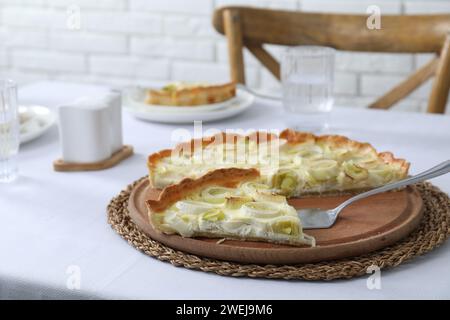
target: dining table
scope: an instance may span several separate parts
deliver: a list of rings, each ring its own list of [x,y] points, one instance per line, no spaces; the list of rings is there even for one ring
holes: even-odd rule
[[[13,183],[0,184],[0,299],[232,299],[236,300],[281,299],[450,299],[450,245],[448,241],[430,252],[393,268],[380,270],[380,286],[374,287],[367,284],[372,273],[351,279],[327,281],[279,280],[224,276],[175,266],[146,255],[130,245],[115,232],[108,223],[106,209],[109,202],[132,182],[147,175],[147,156],[154,152],[172,147],[176,144],[173,133],[180,128],[194,136],[194,124],[168,124],[142,121],[122,109],[123,142],[134,147],[134,155],[111,168],[99,171],[55,172],[52,163],[61,156],[58,128],[54,126],[41,137],[20,146],[18,158],[19,176]],[[348,106],[334,106],[330,116],[329,132],[344,135],[356,140],[370,142],[377,150],[393,152],[397,157],[406,159],[411,163],[410,174],[416,174],[450,158],[450,116],[410,112],[365,109]],[[19,104],[41,105],[54,109],[79,97],[100,95],[112,89],[103,85],[54,81],[41,81],[19,87]],[[281,102],[256,98],[254,104],[246,111],[231,118],[201,124],[201,133],[210,129],[227,130],[283,130],[288,120]],[[450,174],[432,180],[443,192],[450,193]]]

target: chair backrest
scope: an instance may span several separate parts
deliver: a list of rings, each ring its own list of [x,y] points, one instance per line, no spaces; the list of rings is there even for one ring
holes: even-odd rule
[[[380,29],[372,29],[367,26],[368,15],[360,15],[309,13],[290,11],[285,11],[232,6],[220,8],[214,12],[213,23],[216,30],[227,36],[231,76],[233,81],[245,83],[243,48],[247,48],[276,78],[280,79],[280,64],[262,45],[271,44],[291,46],[302,45],[316,45],[332,47],[339,50],[373,52],[410,53],[435,53],[436,57],[415,72],[406,79],[368,107],[372,108],[387,109],[409,94],[434,75],[435,77],[428,105],[428,112],[441,113],[445,111],[450,85],[450,14],[430,15],[382,15]]]

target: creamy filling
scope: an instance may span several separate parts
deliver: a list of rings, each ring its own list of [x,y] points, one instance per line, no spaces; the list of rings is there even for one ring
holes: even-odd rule
[[[320,193],[330,191],[343,191],[356,189],[373,188],[403,178],[401,168],[396,164],[388,164],[379,158],[375,152],[363,152],[355,151],[350,148],[331,148],[327,145],[307,144],[293,145],[281,144],[278,155],[271,157],[271,151],[263,148],[264,144],[260,145],[250,141],[243,146],[245,153],[237,152],[235,147],[230,144],[223,144],[205,148],[190,156],[164,158],[152,173],[153,181],[157,188],[162,188],[170,184],[177,183],[185,177],[198,178],[215,169],[236,167],[241,168],[257,168],[261,174],[260,182],[266,184],[281,194],[291,196],[297,196],[307,193]]]
[[[152,218],[158,228],[167,233],[176,233],[186,237],[192,237],[199,236],[232,238],[278,242],[297,245],[302,244],[315,245],[314,239],[304,234],[302,230],[301,222],[295,209],[287,204],[286,198],[278,195],[273,195],[268,186],[253,182],[248,182],[243,184],[238,188],[211,187],[191,195],[186,199],[175,203],[164,212],[156,214],[152,212]]]

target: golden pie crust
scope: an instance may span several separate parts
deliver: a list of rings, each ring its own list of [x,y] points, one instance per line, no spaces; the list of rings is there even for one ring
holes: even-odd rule
[[[362,143],[348,138],[348,137],[337,135],[327,135],[317,136],[311,133],[301,132],[290,129],[285,129],[280,134],[279,138],[287,140],[287,143],[292,145],[306,143],[308,142],[316,144],[327,144],[334,147],[347,147],[353,150],[357,150],[362,153],[371,152],[376,153],[379,159],[383,160],[385,163],[394,164],[399,164],[406,176],[411,164],[404,159],[399,159],[394,157],[393,153],[388,151],[379,153],[377,151],[370,143]]]
[[[313,134],[286,129],[278,136],[274,134],[260,131],[246,136],[238,134],[232,134],[223,132],[213,136],[196,139],[183,143],[178,144],[174,149],[166,149],[150,155],[147,162],[149,174],[150,185],[154,188],[161,188],[165,186],[159,186],[155,181],[158,175],[157,170],[158,166],[164,159],[180,153],[188,157],[194,153],[199,148],[205,148],[213,144],[220,144],[226,142],[235,144],[244,141],[252,141],[258,144],[278,139],[285,141],[288,147],[293,147],[304,144],[327,146],[331,148],[346,148],[360,155],[369,155],[384,164],[391,165],[395,168],[395,172],[398,180],[407,176],[410,164],[404,159],[397,158],[390,152],[384,152],[378,153],[374,147],[368,143],[364,143],[352,140],[344,136],[334,135],[329,135],[317,136]],[[346,191],[352,193],[368,190],[372,187],[356,187],[354,190],[350,189]],[[304,194],[339,194],[343,192],[324,191],[326,192],[308,192]],[[210,170],[219,169],[220,165]]]
[[[199,138],[200,139],[193,139],[187,142],[180,143],[173,149],[165,149],[147,156],[147,164],[149,171],[151,186],[155,187],[152,177],[159,162],[164,158],[170,157],[173,154],[178,154],[181,152],[186,155],[194,153],[196,148],[204,148],[213,144],[220,144],[224,142],[228,142],[237,143],[241,141],[254,141],[259,144],[260,143],[270,142],[271,140],[278,139],[277,135],[267,132],[257,131],[245,136],[239,134],[222,132],[212,136]]]
[[[232,188],[243,182],[254,180],[259,176],[259,171],[256,169],[250,169],[231,168],[227,169],[218,169],[210,172],[198,179],[185,178],[181,182],[165,187],[160,194],[157,200],[147,200],[146,202],[147,206],[151,212],[162,212],[175,203],[183,199],[190,194],[210,186],[219,186]]]
[[[185,88],[181,87],[180,89],[174,88],[170,90],[155,90],[151,89],[147,91],[147,96],[146,103],[154,105],[169,106],[193,106],[213,104],[226,101],[236,96],[236,85],[233,81],[222,85],[203,85],[193,86]]]

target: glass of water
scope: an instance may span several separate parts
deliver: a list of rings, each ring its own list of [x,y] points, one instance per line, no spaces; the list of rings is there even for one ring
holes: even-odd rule
[[[335,51],[333,48],[316,46],[299,46],[288,48],[284,53],[282,57],[281,68],[281,72],[284,108],[287,114],[287,123],[290,128],[302,131],[309,131],[319,133],[328,130],[330,114],[333,106],[334,61]]]
[[[19,146],[19,121],[17,99],[17,86],[12,80],[0,80],[0,183],[13,181],[17,176],[18,171],[17,162],[17,157]]]

